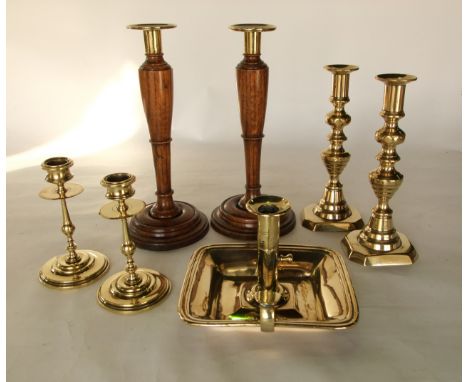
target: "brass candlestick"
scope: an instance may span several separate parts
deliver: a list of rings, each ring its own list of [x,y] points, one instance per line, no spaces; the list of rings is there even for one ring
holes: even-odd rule
[[[154,270],[145,268],[137,268],[132,257],[135,251],[135,245],[129,236],[127,219],[135,215],[145,208],[145,202],[135,199],[130,199],[135,193],[132,185],[135,181],[135,176],[125,173],[116,173],[108,175],[101,180],[101,185],[107,189],[106,198],[113,201],[101,207],[100,215],[108,219],[120,219],[122,224],[123,242],[121,248],[121,252],[127,259],[126,269],[112,276],[104,282],[97,292],[98,302],[104,307],[120,311],[135,311],[147,308],[157,303],[167,295],[171,287],[169,280],[163,275]]]
[[[144,110],[146,115],[153,154],[153,162],[156,174],[156,202],[148,205],[130,221],[130,233],[137,246],[152,250],[168,250],[190,245],[205,236],[209,229],[208,218],[190,203],[173,200],[173,192],[171,184],[171,156],[170,152],[171,136],[171,126],[173,103],[173,81],[172,68],[164,59],[162,49],[161,30],[177,27],[173,24],[138,24],[128,26],[129,29],[142,30],[144,36],[146,59],[139,69],[139,81]]]
[[[375,133],[376,140],[383,146],[377,157],[380,163],[379,167],[368,175],[374,192],[378,199],[378,204],[372,211],[371,217],[367,225],[361,230],[355,230],[346,235],[342,241],[348,253],[350,260],[366,266],[384,266],[409,265],[415,262],[417,254],[411,243],[405,235],[396,231],[393,224],[392,210],[389,206],[389,201],[400,186],[403,180],[403,175],[395,169],[395,163],[401,159],[396,151],[396,146],[404,142],[405,134],[398,126],[399,119],[405,116],[403,109],[406,84],[416,80],[416,76],[403,74],[380,74],[375,78],[385,83],[384,94],[384,105],[380,114],[385,120],[385,126]]]
[[[253,240],[257,237],[257,230],[258,224],[256,216],[247,211],[246,204],[250,199],[261,195],[260,170],[261,149],[267,101],[269,70],[267,65],[261,58],[261,32],[275,31],[276,26],[267,24],[237,24],[230,26],[231,30],[244,32],[244,58],[236,67],[238,93],[242,131],[242,136],[244,143],[246,177],[245,194],[230,196],[213,210],[211,217],[211,225],[217,232],[236,239]],[[295,226],[296,221],[294,212],[290,209],[280,220],[281,234],[285,234],[291,231]]]
[[[349,81],[350,73],[359,69],[356,65],[328,65],[324,68],[333,74],[333,93],[329,100],[334,105],[334,110],[327,114],[326,121],[332,128],[332,132],[329,136],[330,146],[320,154],[330,176],[322,198],[319,203],[307,206],[304,210],[303,226],[314,231],[348,231],[361,228],[364,224],[358,211],[347,204],[343,192],[343,187],[340,181],[339,177],[350,159],[350,154],[343,148],[343,143],[347,139],[342,129],[351,122],[351,118],[344,109],[345,104],[349,102]]]
[[[278,326],[339,329],[355,324],[358,318],[358,307],[353,288],[342,256],[329,249],[320,247],[289,245],[279,245],[280,218],[290,211],[290,206],[287,200],[277,196],[262,195],[246,202],[246,209],[258,218],[258,231],[257,244],[246,243],[214,244],[204,246],[195,251],[190,259],[179,298],[178,311],[181,318],[191,324],[235,327],[260,325],[262,331],[272,331]]]
[[[257,283],[249,292],[247,296],[247,301],[258,304],[260,325],[262,331],[274,331],[275,319],[275,309],[279,306],[283,305],[288,301],[289,295],[288,291],[278,282],[278,264],[280,260],[288,261],[279,257],[280,217],[287,213],[291,208],[289,202],[280,196],[263,195],[248,201],[246,205],[247,210],[251,213],[257,215],[258,221],[258,231],[257,242],[258,248],[257,271]],[[292,261],[292,257],[287,257],[288,260]]]
[[[41,268],[39,274],[40,281],[46,285],[62,289],[83,286],[95,280],[107,271],[109,267],[109,262],[106,256],[96,251],[90,250],[78,250],[75,242],[73,238],[75,227],[71,221],[66,202],[66,199],[80,194],[84,189],[81,185],[70,183],[65,183],[74,178],[70,170],[73,165],[73,161],[65,157],[54,157],[46,160],[42,163],[42,169],[47,172],[46,181],[55,185],[44,189],[38,194],[41,198],[49,200],[60,200],[61,204],[63,224],[62,227],[62,232],[66,235],[68,243],[67,248],[67,254],[55,257],[46,262]]]

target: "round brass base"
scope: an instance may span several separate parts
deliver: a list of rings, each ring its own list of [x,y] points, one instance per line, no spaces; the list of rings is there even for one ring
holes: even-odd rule
[[[355,230],[362,228],[364,224],[360,214],[355,208],[349,207],[351,211],[351,215],[347,218],[342,220],[337,221],[327,220],[321,218],[314,213],[314,210],[317,204],[312,204],[305,207],[303,211],[303,219],[302,224],[304,227],[313,231],[320,231],[345,232]]]
[[[385,252],[381,251],[374,251],[364,246],[359,242],[358,237],[361,231],[360,230],[356,230],[349,233],[343,238],[342,243],[350,260],[365,266],[391,266],[412,265],[417,259],[417,252],[407,237],[403,233],[398,233],[402,243],[400,247],[394,250]]]
[[[42,283],[48,286],[61,289],[80,287],[88,284],[94,281],[106,272],[109,267],[109,261],[106,256],[98,252],[91,250],[76,250],[77,255],[80,257],[80,262],[73,264],[67,263],[68,254],[55,257],[46,262],[41,268],[39,274],[39,278]]]
[[[139,268],[136,272],[141,280],[137,285],[131,286],[126,283],[128,272],[124,271],[118,273],[110,277],[102,284],[97,293],[98,301],[103,307],[123,312],[139,311],[151,307],[163,299],[169,292],[171,288],[170,282],[165,276],[154,270],[145,268]]]
[[[242,240],[257,240],[258,220],[257,216],[240,207],[239,206],[239,202],[243,195],[235,195],[223,201],[220,206],[214,209],[211,216],[211,226],[218,232],[226,236]],[[296,221],[293,210],[289,210],[286,214],[280,217],[280,235],[284,235],[290,232],[295,227]]]

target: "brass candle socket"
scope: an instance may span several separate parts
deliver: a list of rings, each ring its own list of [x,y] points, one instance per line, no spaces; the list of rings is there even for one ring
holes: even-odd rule
[[[75,242],[73,238],[75,227],[71,221],[67,206],[66,199],[80,194],[84,189],[81,185],[70,183],[65,183],[74,178],[70,170],[73,165],[73,161],[65,157],[53,157],[44,161],[41,166],[47,173],[45,180],[54,185],[43,189],[39,194],[41,198],[49,200],[60,200],[61,204],[63,224],[62,225],[62,231],[67,238],[67,254],[55,257],[46,262],[41,268],[39,274],[40,281],[45,285],[62,289],[84,286],[95,280],[107,271],[109,267],[109,262],[106,256],[96,251],[90,250],[78,250]]]
[[[332,127],[332,132],[329,136],[330,146],[320,154],[329,174],[329,179],[322,197],[318,204],[312,204],[306,207],[303,212],[303,226],[314,231],[348,231],[362,228],[364,224],[358,211],[347,204],[343,192],[343,186],[339,178],[350,158],[350,154],[343,148],[343,142],[347,140],[343,130],[351,121],[351,117],[345,112],[344,105],[349,102],[349,81],[350,73],[359,69],[356,65],[328,65],[324,68],[333,74],[333,93],[330,100],[335,109],[326,115],[326,122]]]
[[[258,23],[252,24],[235,24],[228,27],[232,30],[237,31],[244,32],[244,41],[245,49],[244,54],[249,55],[261,55],[261,33],[264,32],[274,31],[277,27],[275,25]]]
[[[384,83],[384,105],[380,114],[385,120],[384,126],[376,132],[375,138],[382,146],[381,152],[377,155],[377,159],[380,163],[379,167],[368,175],[374,192],[378,199],[377,205],[373,208],[370,220],[362,230],[355,230],[346,235],[342,242],[351,260],[365,266],[387,266],[410,265],[416,261],[417,254],[413,246],[406,236],[395,229],[393,223],[393,211],[389,205],[389,201],[400,186],[403,180],[403,175],[395,169],[395,163],[401,159],[396,151],[396,146],[404,142],[405,134],[398,126],[399,119],[405,116],[403,109],[406,84],[416,80],[416,76],[404,74],[381,74],[375,77]]]
[[[112,276],[103,283],[97,293],[98,301],[103,307],[125,312],[142,310],[152,306],[164,298],[170,290],[171,284],[165,276],[154,270],[145,268],[138,268],[133,259],[135,245],[129,236],[127,220],[145,208],[145,202],[135,199],[131,199],[135,192],[132,185],[135,181],[135,176],[127,173],[116,173],[105,176],[100,184],[106,188],[106,197],[112,201],[103,206],[99,213],[106,219],[121,219],[123,239],[121,250],[122,254],[128,259],[125,270]]]
[[[283,288],[278,282],[278,262],[281,260],[278,251],[279,247],[280,225],[280,217],[288,212],[291,208],[289,202],[285,199],[281,197],[268,195],[263,195],[252,199],[247,202],[246,207],[249,212],[258,216],[258,236],[257,243],[258,249],[257,272],[258,279],[257,283],[249,292],[247,296],[247,301],[258,304],[259,312],[259,320],[262,331],[274,331],[275,319],[275,309],[279,306],[283,305],[288,301],[289,295],[287,289]]]
[[[135,24],[127,26],[128,29],[142,30],[144,34],[145,52],[146,55],[158,55],[162,54],[162,46],[161,29],[171,29],[176,27],[176,24],[166,23],[152,23],[150,24]]]

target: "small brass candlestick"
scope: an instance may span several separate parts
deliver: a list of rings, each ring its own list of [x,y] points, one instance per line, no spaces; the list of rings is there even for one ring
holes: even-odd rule
[[[404,142],[405,134],[398,126],[399,119],[405,116],[403,109],[406,84],[416,80],[416,76],[403,74],[380,74],[375,78],[385,83],[384,94],[384,105],[380,114],[385,120],[385,126],[378,130],[375,135],[376,140],[383,146],[377,157],[380,163],[379,167],[368,175],[374,192],[378,199],[378,204],[372,211],[370,220],[362,230],[355,230],[346,235],[342,242],[347,250],[350,260],[366,266],[385,266],[410,265],[416,261],[417,254],[411,243],[405,235],[396,231],[393,224],[392,211],[388,202],[400,186],[403,180],[403,175],[397,171],[394,165],[400,158],[396,151],[396,146]]]
[[[330,179],[327,184],[322,198],[318,204],[313,204],[305,207],[304,212],[303,226],[314,231],[349,231],[363,227],[363,222],[359,213],[356,209],[348,205],[343,194],[343,187],[339,177],[350,159],[350,154],[343,148],[343,143],[347,139],[342,129],[351,122],[351,118],[344,109],[345,104],[349,102],[349,81],[350,73],[359,69],[356,65],[328,65],[324,68],[333,74],[333,93],[329,100],[334,105],[334,110],[327,114],[326,121],[332,128],[332,132],[329,136],[330,147],[321,153],[321,157],[329,174]]]
[[[128,26],[129,29],[142,30],[144,35],[146,60],[139,69],[139,77],[142,100],[147,120],[153,154],[153,159],[156,176],[156,202],[148,205],[130,221],[130,233],[137,246],[152,250],[169,250],[189,245],[199,240],[205,236],[209,228],[208,220],[205,215],[192,205],[185,202],[173,200],[173,191],[171,185],[170,147],[171,139],[171,126],[173,103],[173,81],[172,68],[163,58],[161,34],[161,30],[177,27],[173,24],[137,24]]]
[[[75,227],[71,221],[66,202],[66,199],[78,195],[84,190],[80,184],[66,183],[74,177],[69,169],[73,166],[73,161],[65,157],[54,157],[46,160],[42,163],[42,169],[47,172],[46,181],[55,185],[43,189],[39,194],[41,198],[49,200],[60,200],[61,204],[63,224],[62,231],[67,238],[67,254],[55,257],[46,262],[40,270],[39,277],[41,282],[49,286],[63,289],[83,286],[95,280],[107,271],[109,267],[109,262],[106,256],[96,251],[90,250],[78,250],[75,242],[73,238]]]
[[[101,208],[100,215],[108,219],[120,219],[122,224],[123,242],[121,248],[121,252],[127,259],[126,269],[112,276],[104,282],[97,292],[98,302],[104,307],[120,311],[136,311],[151,307],[165,297],[170,290],[171,284],[165,276],[154,270],[145,268],[137,268],[132,257],[135,251],[135,244],[130,238],[127,223],[127,219],[135,215],[145,208],[145,202],[135,199],[130,199],[135,192],[132,186],[135,180],[135,176],[125,173],[116,173],[108,175],[101,180],[101,185],[107,189],[106,198],[113,200]]]
[[[248,200],[261,195],[260,172],[261,147],[262,143],[267,100],[269,69],[267,65],[260,57],[261,33],[275,30],[277,26],[265,24],[238,24],[230,26],[231,30],[244,32],[245,50],[243,59],[237,66],[236,70],[242,132],[242,136],[244,143],[246,176],[245,194],[232,196],[223,201],[211,214],[211,224],[214,229],[222,234],[236,239],[253,240],[257,237],[257,230],[258,224],[256,216],[247,211],[246,204]],[[281,217],[281,234],[285,234],[291,231],[295,226],[295,214],[291,209]]]
[[[288,261],[279,257],[280,216],[284,216],[291,208],[289,202],[282,197],[269,195],[263,195],[252,199],[247,202],[246,207],[248,211],[257,216],[258,220],[258,232],[257,241],[258,249],[257,272],[257,283],[249,292],[247,296],[247,302],[258,304],[260,325],[262,331],[274,331],[275,321],[275,309],[279,306],[283,305],[289,300],[289,292],[278,281],[278,264],[280,260]],[[292,256],[287,259],[292,261]]]

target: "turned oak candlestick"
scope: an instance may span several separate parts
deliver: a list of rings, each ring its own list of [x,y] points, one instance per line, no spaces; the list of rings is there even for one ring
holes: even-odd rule
[[[156,194],[157,199],[155,203],[150,204],[130,221],[130,233],[136,245],[140,247],[152,250],[167,250],[186,246],[201,239],[207,233],[209,226],[206,216],[189,203],[178,201],[174,201],[172,196],[170,160],[171,124],[173,104],[173,83],[172,68],[163,58],[161,39],[161,29],[175,28],[175,24],[137,24],[128,26],[129,29],[143,30],[144,34],[146,60],[139,69],[139,79],[143,104],[147,120],[151,143],[152,147],[157,189]]]
[[[267,101],[268,81],[268,65],[260,59],[261,32],[273,31],[277,28],[273,25],[261,24],[238,24],[230,26],[231,30],[244,32],[245,42],[245,51],[243,60],[238,64],[236,69],[242,131],[242,136],[244,143],[246,174],[246,194],[231,196],[212,212],[211,221],[212,227],[221,234],[238,239],[255,240],[257,236],[258,221],[255,215],[247,211],[246,204],[249,200],[261,195],[260,170],[261,148]],[[282,235],[291,231],[295,225],[295,216],[293,211],[289,210],[286,214],[281,217],[281,224],[280,231]]]

